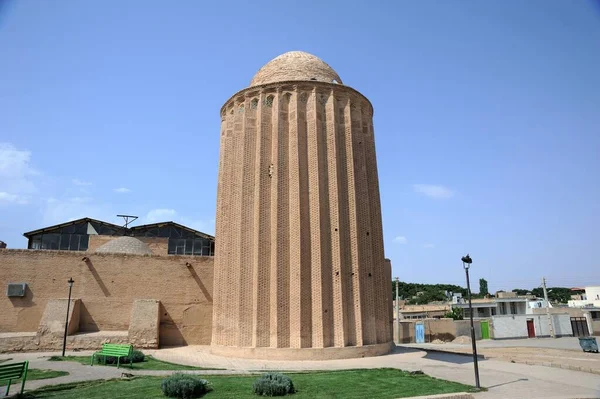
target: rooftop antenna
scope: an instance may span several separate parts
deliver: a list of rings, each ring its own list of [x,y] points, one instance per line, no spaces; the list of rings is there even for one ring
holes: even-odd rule
[[[125,222],[125,224],[124,228],[127,229],[129,224],[138,219],[138,216],[126,215],[117,215],[117,217],[121,217],[124,218]]]

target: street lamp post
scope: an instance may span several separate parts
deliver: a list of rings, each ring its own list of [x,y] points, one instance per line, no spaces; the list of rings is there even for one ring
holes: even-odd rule
[[[69,314],[70,308],[71,294],[72,288],[74,281],[71,277],[67,282],[68,282],[69,288],[68,300],[67,305],[67,310],[65,327],[63,341],[62,355],[64,358],[65,354],[66,344],[68,329]]]
[[[396,307],[396,341],[399,345],[400,341],[400,318],[399,297],[399,277],[395,277],[396,287],[396,303],[395,301]]]
[[[461,258],[466,273],[467,289],[469,305],[470,321],[471,335],[473,355],[474,366],[475,376],[476,388],[480,389],[480,382],[479,375],[477,354],[476,341],[473,318],[473,311],[471,297],[471,293],[469,277],[469,269],[472,262],[471,258],[468,253],[467,255]]]

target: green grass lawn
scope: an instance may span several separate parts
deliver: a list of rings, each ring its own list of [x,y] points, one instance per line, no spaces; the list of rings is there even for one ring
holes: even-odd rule
[[[292,378],[297,391],[291,398],[298,399],[316,398],[373,399],[389,399],[414,396],[469,391],[472,387],[457,383],[437,379],[424,375],[412,375],[407,372],[395,369],[367,369],[357,370],[299,373],[285,373]],[[160,386],[163,377],[140,377],[128,380],[93,381],[84,383],[60,385],[44,388],[31,392],[33,398],[89,399],[100,398],[159,398],[164,399]],[[211,382],[213,390],[206,395],[206,399],[230,399],[257,398],[252,391],[252,383],[258,376],[211,375],[202,377]]]
[[[64,371],[51,370],[37,369],[29,369],[27,373],[27,381],[34,380],[48,379],[55,378],[63,376],[70,374]],[[12,380],[11,385],[19,384],[21,383],[21,379],[17,380]],[[8,381],[0,380],[0,386],[4,386],[7,385]]]
[[[183,365],[162,361],[155,359],[151,356],[146,356],[144,362],[134,363],[133,364],[132,370],[223,370],[216,368],[207,368]],[[91,356],[67,356],[63,357],[57,356],[52,356],[48,361],[74,361],[86,365],[90,365]],[[102,358],[98,357],[94,360],[94,365],[105,366],[105,365],[101,363]],[[120,367],[126,369],[130,369],[129,363],[121,363]],[[116,367],[116,364],[107,364],[106,366],[112,367]]]

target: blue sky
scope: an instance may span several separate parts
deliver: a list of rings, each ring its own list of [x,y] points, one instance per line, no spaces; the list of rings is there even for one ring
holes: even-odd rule
[[[116,213],[139,214],[141,222],[173,220],[213,234],[218,167],[220,107],[232,94],[248,85],[254,73],[269,60],[289,50],[303,50],[321,57],[337,71],[345,83],[364,93],[373,103],[386,252],[402,281],[465,284],[460,257],[469,251],[474,259],[473,278],[486,277],[492,289],[532,288],[545,276],[552,287],[600,284],[600,8],[599,2],[550,0],[486,2],[468,1],[355,1],[223,2],[131,0],[91,2],[62,0],[53,2],[3,1],[0,10],[0,238],[13,248],[27,246],[22,232],[86,216],[117,223]]]

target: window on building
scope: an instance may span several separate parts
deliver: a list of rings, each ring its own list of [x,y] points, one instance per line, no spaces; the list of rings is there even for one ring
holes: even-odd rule
[[[55,228],[39,234],[34,235],[29,237],[28,249],[35,249],[56,250],[77,251],[85,251],[88,249],[89,237],[88,233],[94,234],[98,232],[110,232],[118,235],[123,230],[116,227],[105,226],[100,223],[84,221],[70,225]]]
[[[123,235],[124,233],[124,229],[116,227],[109,226],[104,224],[94,222],[90,222],[90,224],[94,229],[97,233],[99,235]]]
[[[270,95],[264,99],[264,105],[267,107],[272,107],[273,105],[274,96]]]
[[[60,239],[60,234],[50,233],[48,234],[43,234],[42,237],[42,249],[53,250],[57,250],[59,249]]]
[[[210,240],[202,238],[190,239],[174,238],[170,238],[168,245],[168,254],[186,255],[207,256],[214,256],[214,243]]]
[[[196,232],[170,224],[154,226],[141,229],[133,229],[134,236],[153,237],[157,237],[168,238],[168,254],[177,255],[214,256],[214,241],[210,239],[202,237]]]
[[[72,251],[84,251],[88,249],[89,236],[86,234],[74,234],[47,233],[43,234],[40,234],[30,237],[29,245],[29,249],[61,250]]]

